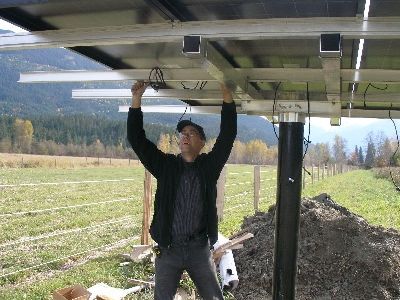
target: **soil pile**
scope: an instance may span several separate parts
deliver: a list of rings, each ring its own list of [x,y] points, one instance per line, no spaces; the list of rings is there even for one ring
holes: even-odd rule
[[[301,205],[300,232],[299,240],[298,269],[296,288],[296,299],[400,299],[400,233],[393,229],[387,229],[370,225],[363,219],[332,201],[328,195],[324,194],[312,199],[303,199]],[[245,247],[234,251],[235,260],[240,281],[239,286],[233,293],[237,299],[270,299],[272,294],[273,255],[274,241],[274,209],[272,206],[267,213],[259,213],[245,219],[242,227],[243,231],[254,233],[254,238],[245,242]]]

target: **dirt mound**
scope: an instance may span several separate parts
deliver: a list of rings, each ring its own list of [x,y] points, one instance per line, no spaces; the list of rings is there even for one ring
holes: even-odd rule
[[[332,201],[326,193],[312,199],[302,199],[301,210],[296,299],[400,299],[400,233],[392,229],[386,229],[369,225],[365,220]],[[259,213],[245,219],[242,227],[243,231],[254,233],[254,238],[246,242],[244,248],[234,252],[235,259],[240,281],[239,286],[233,293],[237,299],[270,299],[272,294],[273,253],[274,241],[274,209],[272,206],[267,213]]]

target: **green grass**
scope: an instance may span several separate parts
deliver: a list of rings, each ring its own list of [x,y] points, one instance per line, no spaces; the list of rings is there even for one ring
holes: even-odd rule
[[[0,235],[0,265],[4,274],[16,273],[8,276],[0,277],[0,299],[51,299],[51,291],[77,283],[89,287],[98,282],[104,282],[115,287],[128,288],[127,277],[146,279],[154,273],[150,264],[133,264],[123,267],[119,266],[122,260],[119,254],[128,253],[131,246],[139,241],[133,241],[111,251],[102,252],[101,246],[140,235],[141,223],[144,171],[143,167],[111,167],[56,169],[48,168],[28,168],[2,169],[0,176],[0,185],[16,185],[0,188],[0,225],[2,229]],[[228,236],[240,229],[243,217],[253,213],[253,166],[240,165],[236,166],[228,166],[225,195],[228,199],[225,204],[224,220],[220,223],[220,230],[224,235]],[[273,201],[276,181],[275,169],[264,167],[260,177],[273,188],[261,192],[260,208],[265,208]],[[152,290],[131,296],[127,299],[152,299]],[[116,200],[121,200],[116,202],[77,207],[73,206]],[[93,183],[75,183],[90,180],[102,181]],[[114,182],[103,182],[116,179],[120,181]],[[31,186],[24,186],[28,183],[35,184]]]
[[[322,192],[329,194],[334,201],[347,208],[354,213],[359,214],[371,224],[378,225],[385,227],[391,227],[400,230],[400,194],[396,191],[394,186],[389,180],[376,178],[372,171],[362,170],[357,170],[325,179],[312,185],[307,185],[303,192],[303,196],[315,196]]]
[[[128,288],[127,278],[147,279],[155,273],[151,264],[131,264],[121,267],[121,253],[129,253],[131,246],[140,242],[135,236],[140,236],[143,192],[144,168],[137,167],[124,167],[57,169],[40,168],[2,169],[0,177],[0,184],[17,184],[13,187],[0,187],[0,223],[1,229],[0,236],[0,299],[51,299],[51,294],[54,290],[77,283],[89,287],[100,281],[115,287]],[[354,171],[321,180],[313,185],[307,184],[302,196],[314,196],[322,192],[330,194],[333,200],[366,218],[371,224],[400,228],[399,197],[390,182],[384,179],[376,179],[370,171]],[[218,227],[222,234],[229,236],[239,230],[244,217],[254,213],[253,200],[253,166],[241,165],[229,165],[227,171],[225,194],[224,216]],[[265,211],[275,202],[276,192],[276,168],[263,166],[261,176],[261,189],[260,210]],[[110,203],[40,212],[21,215],[4,215],[13,213],[110,201],[115,199],[128,199]],[[129,181],[71,184],[62,182],[71,181],[122,179],[134,179]],[[126,298],[128,299],[152,299],[152,291],[148,290]],[[56,182],[60,185],[17,186],[23,183],[43,183]],[[127,241],[112,249],[105,250],[102,246],[115,243],[121,240]],[[54,262],[19,272],[15,271],[45,263],[53,260]],[[4,278],[1,274],[16,272]]]

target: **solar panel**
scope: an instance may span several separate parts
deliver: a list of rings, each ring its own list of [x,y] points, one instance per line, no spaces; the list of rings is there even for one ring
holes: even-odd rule
[[[145,79],[149,78],[145,71],[157,66],[166,74],[167,87],[180,95],[181,81],[190,86],[190,82],[209,81],[205,89],[214,92],[218,89],[217,82],[226,78],[234,80],[239,87],[237,105],[246,111],[240,100],[257,101],[260,114],[271,116],[270,103],[273,99],[275,88],[280,84],[276,100],[281,104],[274,113],[278,114],[293,101],[301,102],[302,107],[306,106],[306,88],[308,83],[311,107],[326,106],[326,111],[309,111],[313,116],[330,117],[348,116],[349,104],[358,111],[351,116],[387,118],[389,109],[393,110],[395,117],[400,107],[398,102],[400,65],[399,52],[400,24],[398,4],[391,1],[380,1],[380,5],[371,2],[368,19],[363,16],[365,2],[349,1],[232,1],[74,1],[53,0],[49,1],[7,1],[0,9],[0,16],[32,32],[0,37],[0,50],[30,49],[44,47],[68,47],[113,68],[115,75],[120,69],[122,74],[134,69]],[[324,49],[320,49],[320,39],[333,34],[340,42],[340,56],[334,60],[327,58]],[[196,35],[204,47],[200,50],[200,44],[191,44],[197,49],[181,50],[184,40]],[[364,98],[365,89],[369,84],[389,86],[385,92],[370,88]],[[197,101],[196,106],[213,104],[218,100],[208,98]],[[179,71],[183,74],[194,71],[189,78],[176,75]],[[364,39],[362,54],[358,49],[360,39]],[[199,55],[190,56],[183,54],[194,51]],[[332,106],[336,112],[332,116]]]

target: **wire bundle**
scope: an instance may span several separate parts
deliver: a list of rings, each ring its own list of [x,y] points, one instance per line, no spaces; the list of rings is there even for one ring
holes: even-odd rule
[[[149,77],[149,85],[156,91],[157,91],[166,87],[166,83],[165,83],[162,70],[158,67],[154,67],[150,72]]]

